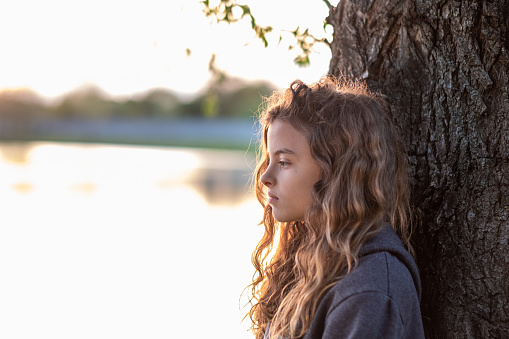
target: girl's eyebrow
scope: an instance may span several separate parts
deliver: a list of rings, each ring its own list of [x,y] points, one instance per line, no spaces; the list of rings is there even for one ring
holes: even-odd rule
[[[290,154],[295,155],[296,153],[294,151],[287,148],[285,148],[277,150],[274,154],[274,156],[281,154]]]

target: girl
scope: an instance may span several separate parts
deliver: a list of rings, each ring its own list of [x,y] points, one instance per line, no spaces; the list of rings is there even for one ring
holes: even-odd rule
[[[261,156],[255,174],[255,189],[257,197],[264,209],[263,221],[265,232],[252,255],[256,271],[251,287],[251,327],[257,338],[424,338],[419,304],[421,290],[417,268],[413,258],[405,248],[410,250],[408,218],[408,181],[404,159],[396,131],[385,111],[383,102],[359,83],[334,80],[330,77],[308,86],[297,80],[285,91],[274,93],[267,101],[267,106],[260,118],[262,129],[262,145]]]

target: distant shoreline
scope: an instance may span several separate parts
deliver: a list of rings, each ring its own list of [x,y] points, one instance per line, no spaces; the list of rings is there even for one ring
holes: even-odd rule
[[[0,122],[0,142],[45,141],[118,144],[199,148],[241,150],[255,153],[258,132],[257,125],[249,119],[121,119],[96,120],[72,119],[61,120],[49,119],[40,119],[20,124],[14,124],[7,122]]]

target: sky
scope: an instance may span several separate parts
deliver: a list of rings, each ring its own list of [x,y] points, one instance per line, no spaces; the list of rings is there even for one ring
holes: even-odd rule
[[[79,87],[93,85],[116,97],[126,97],[155,88],[164,88],[185,96],[191,96],[204,87],[209,79],[208,63],[212,54],[216,54],[216,65],[229,75],[250,80],[268,80],[278,87],[287,87],[295,78],[311,83],[326,74],[331,56],[329,48],[324,44],[317,45],[311,57],[311,66],[302,68],[292,63],[297,51],[287,49],[292,42],[291,31],[298,27],[307,28],[319,38],[332,34],[323,30],[323,22],[329,11],[323,0],[249,0],[237,2],[250,5],[258,24],[274,26],[274,32],[269,35],[269,47],[265,48],[260,40],[256,39],[247,18],[235,24],[218,23],[204,16],[202,4],[197,0],[15,0],[0,3],[0,89],[30,88],[45,98],[54,99]],[[284,38],[278,45],[280,34]]]

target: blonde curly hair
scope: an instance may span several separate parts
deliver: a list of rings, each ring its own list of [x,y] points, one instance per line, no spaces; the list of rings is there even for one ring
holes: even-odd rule
[[[252,322],[251,328],[257,339],[263,339],[268,323],[270,327],[269,339],[275,339],[280,337],[295,338],[303,336],[308,330],[320,300],[324,293],[355,268],[360,247],[386,224],[391,224],[407,247],[412,252],[409,240],[409,216],[408,177],[401,143],[395,128],[387,113],[386,104],[380,97],[368,91],[365,85],[355,81],[339,80],[332,77],[327,77],[309,86],[298,80],[292,83],[288,89],[276,92],[265,101],[265,108],[260,115],[261,131],[261,146],[258,163],[254,177],[254,188],[258,200],[264,209],[263,224],[266,231],[253,253],[252,260],[256,270],[252,283],[248,287],[250,291],[250,310],[248,314]],[[269,164],[267,149],[267,129],[277,119],[290,123],[308,138],[312,156],[321,167],[323,178],[314,185],[312,193],[313,202],[303,221],[277,222],[267,201],[266,187],[259,181]],[[274,256],[268,255],[276,245]]]

